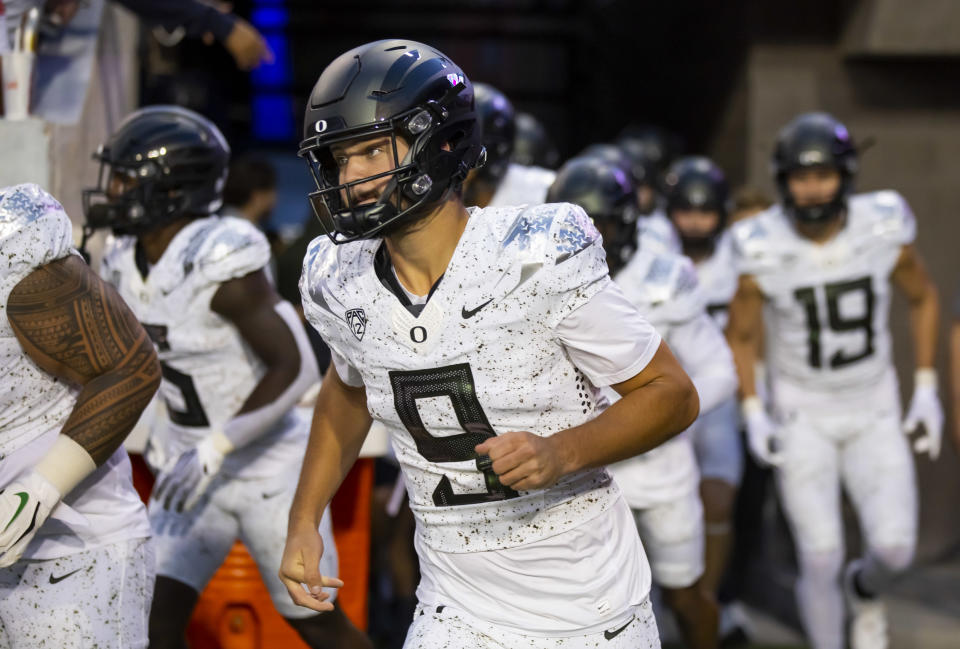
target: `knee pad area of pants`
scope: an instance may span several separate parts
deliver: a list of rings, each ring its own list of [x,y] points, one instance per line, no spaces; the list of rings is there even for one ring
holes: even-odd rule
[[[893,573],[898,573],[907,569],[912,562],[914,557],[914,548],[911,546],[890,546],[886,547],[871,548],[871,554],[884,569]]]
[[[802,578],[813,582],[826,583],[834,581],[838,579],[842,568],[844,556],[840,549],[801,553],[799,558]]]

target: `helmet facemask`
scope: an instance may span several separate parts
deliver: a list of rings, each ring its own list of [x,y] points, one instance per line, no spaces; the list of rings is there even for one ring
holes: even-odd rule
[[[838,218],[845,212],[847,205],[847,198],[852,191],[853,177],[843,169],[828,165],[813,165],[806,167],[799,166],[777,176],[777,186],[782,199],[785,212],[792,218],[799,222],[814,224],[823,224],[831,222]],[[830,200],[810,205],[799,206],[790,190],[788,179],[791,172],[806,168],[813,168],[817,166],[836,169],[840,176],[840,181],[837,191]]]
[[[100,161],[97,187],[82,191],[83,206],[86,219],[84,230],[110,229],[117,236],[137,236],[156,228],[182,212],[185,203],[183,194],[177,190],[163,187],[163,171],[156,161],[148,160],[134,164],[127,164],[112,160],[108,149],[101,148],[93,157]]]
[[[328,237],[336,244],[381,236],[397,226],[427,215],[433,207],[447,199],[453,191],[457,191],[470,169],[483,163],[483,148],[471,145],[466,135],[476,124],[473,119],[450,119],[447,107],[466,86],[460,81],[438,101],[430,101],[384,120],[347,129],[339,129],[325,136],[323,132],[302,142],[299,155],[307,160],[318,190],[308,196],[315,213]],[[353,143],[377,136],[389,136],[393,159],[393,168],[377,174],[344,183],[340,182],[340,170],[332,151],[334,144]],[[351,205],[354,188],[382,178],[389,179],[377,202]],[[410,145],[402,161],[398,154],[398,136]],[[317,130],[327,127],[318,123]]]

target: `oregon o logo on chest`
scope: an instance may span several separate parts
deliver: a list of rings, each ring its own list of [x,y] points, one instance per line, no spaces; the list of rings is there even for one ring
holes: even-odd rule
[[[418,343],[422,343],[426,341],[427,337],[427,331],[425,327],[418,325],[410,329],[410,337],[413,342]]]

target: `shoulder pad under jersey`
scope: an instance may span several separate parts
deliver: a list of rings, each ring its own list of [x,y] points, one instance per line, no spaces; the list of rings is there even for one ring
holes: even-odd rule
[[[72,224],[58,201],[36,184],[21,184],[0,189],[0,267],[7,272],[17,272],[25,276],[34,268],[67,255],[72,247]]]
[[[689,259],[681,255],[666,253],[654,254],[641,277],[634,278],[636,285],[631,291],[636,297],[642,312],[647,311],[649,319],[653,322],[672,323],[686,320],[705,308],[703,298],[700,291],[695,268]]]
[[[265,267],[270,261],[270,247],[265,235],[251,223],[243,219],[232,217],[210,217],[208,225],[204,224],[189,245],[184,248],[181,254],[185,270],[192,264],[208,279],[213,282],[222,282],[241,277]]]
[[[549,203],[524,208],[518,212],[516,218],[508,228],[501,246],[506,250],[514,250],[527,259],[551,263],[558,265],[582,252],[599,240],[599,233],[591,220],[580,207],[567,203]]]
[[[916,235],[916,221],[911,209],[902,195],[894,190],[884,190],[858,195],[851,198],[851,210],[862,211],[867,220],[870,235],[900,246],[912,243]]]

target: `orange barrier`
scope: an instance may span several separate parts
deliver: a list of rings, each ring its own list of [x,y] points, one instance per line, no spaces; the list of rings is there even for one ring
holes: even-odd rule
[[[339,576],[345,583],[338,596],[342,609],[357,628],[365,631],[367,627],[367,599],[370,568],[371,521],[370,514],[374,475],[374,459],[362,458],[356,462],[334,497],[331,507],[334,531],[339,557]]]
[[[191,649],[265,649],[271,647],[283,647],[287,649],[308,649],[296,633],[275,610],[255,563],[239,540],[201,595],[188,627],[187,636]],[[344,612],[358,628],[365,630],[367,617],[367,586],[369,578],[370,509],[373,481],[373,459],[360,459],[353,467],[334,499],[332,507],[334,530],[340,561],[339,573],[345,584],[338,597]],[[151,474],[140,456],[131,456],[134,470],[134,485],[146,502],[153,480]]]

